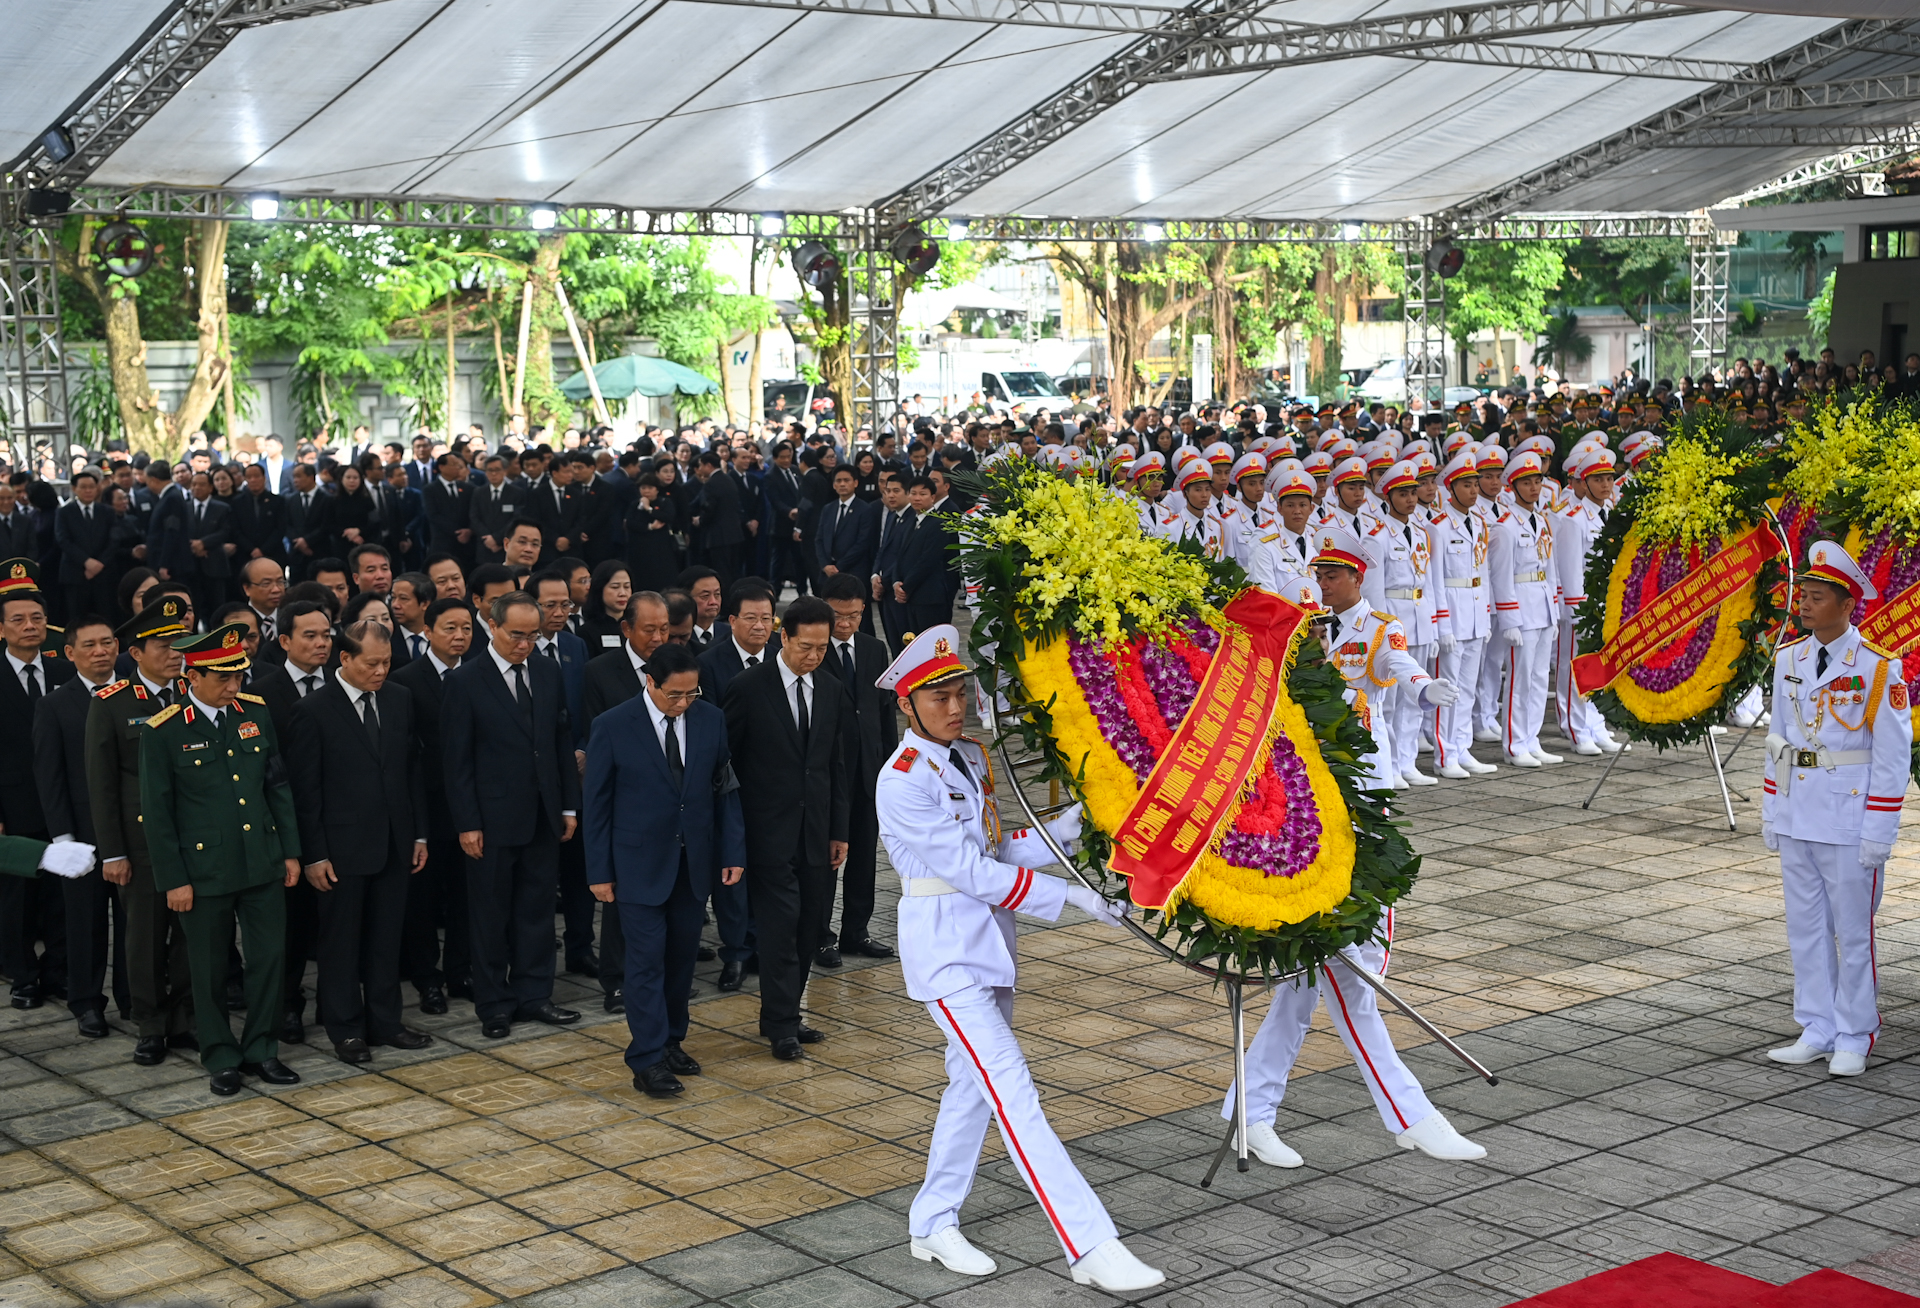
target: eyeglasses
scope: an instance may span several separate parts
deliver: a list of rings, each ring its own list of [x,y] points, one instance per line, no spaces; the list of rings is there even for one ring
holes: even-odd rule
[[[533,632],[518,632],[509,630],[501,633],[510,644],[517,645],[534,643],[537,639],[539,633]]]
[[[669,703],[684,703],[689,704],[702,697],[702,690],[697,687],[689,691],[669,691],[656,689],[655,693],[662,699]]]

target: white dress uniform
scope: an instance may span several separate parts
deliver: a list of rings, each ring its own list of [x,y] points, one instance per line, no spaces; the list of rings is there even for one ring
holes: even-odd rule
[[[1490,625],[1488,647],[1483,653],[1478,679],[1474,687],[1472,720],[1476,737],[1485,740],[1501,739],[1500,720],[1503,683],[1508,662],[1493,641],[1494,630]],[[1491,619],[1491,564],[1490,549],[1495,526],[1504,509],[1483,495],[1473,509],[1474,516],[1484,530],[1489,549],[1489,559],[1485,582],[1488,590],[1490,623]]]
[[[1142,531],[1149,536],[1167,538],[1177,525],[1178,513],[1165,505],[1163,501],[1151,501],[1143,498],[1140,502],[1139,513]]]
[[[1602,714],[1586,698],[1573,692],[1571,669],[1575,648],[1573,625],[1575,610],[1585,601],[1584,580],[1588,557],[1605,524],[1602,508],[1589,499],[1570,499],[1567,509],[1555,516],[1553,562],[1558,575],[1560,600],[1554,671],[1556,716],[1564,734],[1576,749],[1589,753],[1613,745]]]
[[[1884,889],[1885,859],[1896,837],[1909,778],[1910,711],[1901,662],[1871,645],[1852,626],[1826,646],[1809,636],[1782,646],[1775,656],[1773,709],[1762,805],[1763,834],[1780,855],[1787,926],[1795,979],[1794,1016],[1803,1031],[1798,1045],[1837,1056],[1832,1071],[1843,1074],[1838,1054],[1856,1055],[1860,1071],[1878,1033],[1877,964],[1873,922]]]
[[[1404,522],[1388,513],[1363,541],[1373,559],[1363,581],[1363,590],[1372,606],[1394,615],[1406,637],[1411,658],[1424,669],[1432,669],[1438,632],[1439,589],[1429,517],[1418,509]],[[1415,774],[1422,712],[1418,687],[1404,681],[1392,697],[1390,731],[1394,741],[1389,771],[1398,778]]]
[[[1502,714],[1503,748],[1509,762],[1543,752],[1538,737],[1543,720],[1557,619],[1552,564],[1554,544],[1551,517],[1539,505],[1530,511],[1517,504],[1497,520],[1490,546],[1495,628],[1505,640],[1507,631],[1517,631],[1521,640],[1506,647],[1507,685]]]
[[[1492,595],[1489,572],[1490,524],[1476,513],[1460,511],[1450,502],[1431,518],[1436,574],[1441,606],[1439,621],[1441,634],[1452,638],[1453,649],[1442,648],[1437,661],[1437,675],[1462,689],[1461,699],[1434,711],[1433,731],[1436,767],[1470,766],[1478,696],[1468,696],[1483,684],[1482,668],[1492,627]]]
[[[1371,610],[1365,601],[1338,615],[1328,625],[1328,655],[1348,683],[1347,701],[1355,706],[1374,739],[1376,750],[1360,761],[1370,771],[1361,788],[1394,789],[1397,774],[1392,771],[1393,739],[1386,692],[1397,685],[1406,684],[1417,698],[1431,679],[1423,666],[1411,657],[1403,629],[1392,614]]]
[[[1160,533],[1164,539],[1177,543],[1188,540],[1196,541],[1210,559],[1233,558],[1233,543],[1228,540],[1228,531],[1210,507],[1196,517],[1190,508],[1184,507],[1174,514],[1171,524]]]

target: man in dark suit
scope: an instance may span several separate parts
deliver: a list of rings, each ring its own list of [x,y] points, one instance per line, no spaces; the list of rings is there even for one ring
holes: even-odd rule
[[[387,515],[385,543],[396,561],[396,566],[409,570],[419,570],[428,552],[424,499],[423,494],[408,483],[404,464],[394,463],[385,468]]]
[[[534,657],[547,660],[561,671],[567,712],[572,729],[575,766],[583,765],[586,740],[583,686],[589,654],[584,642],[565,628],[573,609],[567,574],[556,569],[536,574],[527,586],[541,609],[541,626]],[[594,900],[586,885],[583,845],[573,840],[560,847],[560,896],[565,923],[564,936],[565,969],[569,974],[598,975],[599,966],[593,952]]]
[[[424,491],[430,552],[451,553],[469,567],[474,563],[473,533],[470,523],[470,506],[472,489],[466,478],[466,465],[457,454],[447,453],[435,460],[435,476]]]
[[[815,540],[819,585],[844,572],[864,582],[873,574],[882,511],[879,505],[859,500],[856,495],[858,479],[851,467],[841,466],[834,471],[832,482],[836,501],[822,508],[816,521]],[[865,619],[863,606],[864,630],[872,634],[871,620]]]
[[[738,785],[730,768],[726,721],[721,710],[701,702],[694,659],[683,646],[662,643],[647,664],[645,690],[610,711],[590,746],[584,794],[589,882],[597,899],[617,908],[626,941],[624,988],[630,1043],[626,1055],[635,1088],[653,1097],[674,1097],[685,1090],[678,1076],[699,1074],[701,1066],[681,1048],[688,1031],[688,1003],[701,929],[702,908],[716,873],[724,884],[738,883],[745,864],[745,835]]]
[[[540,630],[540,610],[530,595],[517,591],[493,600],[488,616],[491,641],[482,656],[463,665],[447,678],[441,725],[448,806],[468,864],[475,1006],[488,1038],[505,1038],[515,1018],[562,1025],[578,1020],[579,1013],[553,1005],[554,956],[552,922],[560,844],[574,836],[580,791],[561,673],[548,659],[530,658]]]
[[[111,625],[96,613],[71,619],[65,633],[64,648],[75,675],[41,698],[33,719],[33,758],[46,825],[53,839],[97,845],[86,775],[85,726],[97,692],[112,682],[118,643]],[[101,1038],[110,1033],[105,1018],[105,979],[108,962],[112,960],[116,1005],[124,1018],[131,1012],[126,953],[124,910],[115,886],[108,882],[97,864],[86,875],[61,882],[66,929],[68,1004],[82,1037]],[[109,922],[113,925],[109,955]]]
[[[114,579],[107,570],[112,556],[115,519],[112,509],[98,501],[100,480],[91,467],[72,473],[73,498],[55,512],[54,533],[60,556],[60,582],[66,598],[66,615],[69,623],[90,614],[111,618],[117,607]]]
[[[17,493],[11,485],[0,486],[0,558],[38,558],[37,528],[33,514],[24,503],[24,496]]]
[[[423,493],[432,480],[435,470],[431,454],[433,442],[431,436],[417,435],[412,442],[412,459],[404,464],[410,488]]]
[[[299,827],[304,875],[318,894],[318,1011],[338,1058],[351,1065],[371,1062],[371,1044],[416,1050],[431,1043],[431,1037],[403,1025],[399,967],[401,938],[410,876],[419,872],[428,859],[426,796],[413,725],[411,692],[388,681],[392,643],[385,626],[363,619],[340,633],[338,679],[301,702],[293,716],[294,740],[287,757]]]
[[[463,600],[440,599],[429,605],[426,612],[427,652],[392,676],[413,695],[412,715],[427,806],[428,863],[410,878],[400,950],[400,975],[415,986],[423,1014],[446,1014],[448,994],[472,999],[469,911],[466,890],[466,862],[447,805],[440,727],[445,694],[444,679],[468,655],[473,635],[472,611]],[[444,961],[439,933],[445,927]]]
[[[701,454],[694,468],[701,490],[694,511],[693,524],[697,547],[705,552],[705,561],[717,573],[723,593],[731,590],[734,579],[738,576],[747,539],[738,487],[728,472],[722,470],[722,456],[710,451]]]
[[[894,949],[869,937],[874,906],[879,829],[874,787],[881,769],[899,741],[894,695],[875,686],[892,659],[883,641],[860,630],[867,592],[864,578],[849,572],[828,579],[821,595],[834,614],[832,643],[821,672],[839,679],[848,694],[856,722],[849,749],[849,851],[842,870],[841,928],[837,934],[831,929],[831,901],[827,902],[817,960],[820,966],[838,967],[845,952],[876,958],[892,957]]]
[[[803,490],[800,477],[794,466],[794,449],[791,443],[783,441],[774,445],[771,454],[771,466],[763,476],[763,488],[769,511],[767,533],[771,546],[769,573],[776,586],[788,580],[793,581],[797,594],[809,593],[816,566],[808,556],[801,539]]]
[[[951,533],[933,513],[933,489],[923,477],[910,483],[909,496],[915,519],[903,539],[895,567],[892,589],[904,633],[915,633],[951,620],[954,594],[949,566]]]
[[[892,586],[896,578],[900,553],[913,520],[904,482],[896,472],[881,472],[880,516],[877,520],[876,550],[871,579],[871,596],[879,611],[881,630],[890,651],[896,658],[903,646],[900,606],[893,596]]]
[[[696,658],[727,635],[728,626],[722,615],[727,593],[714,569],[696,563],[681,571],[675,579],[677,588],[687,593],[694,603],[693,620],[688,632],[687,642]]]
[[[834,613],[822,600],[804,596],[792,602],[783,619],[781,651],[731,681],[724,702],[731,754],[743,788],[754,797],[754,820],[748,830],[746,883],[754,918],[761,972],[760,1031],[771,1041],[774,1057],[787,1061],[804,1057],[802,1046],[825,1038],[800,1020],[800,1007],[810,965],[817,952],[821,925],[834,891],[834,873],[846,858],[849,827],[848,743],[855,731],[852,708],[842,688],[817,671],[829,648]]]
[[[508,535],[525,498],[525,489],[507,481],[504,458],[495,453],[484,460],[485,482],[471,497],[470,524],[476,546],[476,559],[482,563],[497,563],[502,561]]]
[[[187,520],[187,492],[171,477],[172,469],[164,462],[156,460],[147,467],[146,479],[154,501],[147,523],[145,564],[166,580],[192,583],[193,579],[189,570],[193,555],[186,544]]]
[[[48,693],[74,676],[73,665],[44,653],[48,630],[45,600],[37,584],[38,568],[30,559],[16,558],[0,564],[0,636],[6,648],[0,658],[0,720],[22,746],[29,740],[38,707]],[[48,999],[67,996],[67,951],[63,893],[54,875],[38,869],[32,878],[0,878],[0,968],[12,981],[12,1006],[22,1009],[38,1008]],[[25,746],[0,750],[0,827],[6,834],[46,841],[50,836],[35,774],[34,750]],[[44,942],[44,953],[36,953],[36,941]]]
[[[727,619],[714,623],[715,636],[710,646],[697,656],[703,698],[716,705],[723,705],[728,684],[745,670],[774,658],[775,606],[772,590],[756,578],[746,578],[737,583],[727,599]],[[726,992],[739,989],[744,973],[754,967],[755,939],[747,888],[744,883],[735,885],[715,884],[713,888],[713,914],[721,943],[719,953],[722,966],[717,986]]]
[[[244,468],[245,487],[231,502],[231,534],[236,547],[233,557],[243,575],[247,564],[256,559],[264,558],[282,563],[286,560],[287,519],[285,502],[281,496],[268,489],[266,472],[258,463]]]
[[[528,489],[521,513],[540,527],[544,544],[539,562],[543,567],[561,555],[571,553],[578,531],[577,525],[581,504],[571,496],[573,466],[564,456],[556,456],[549,460],[547,473]]]
[[[312,465],[297,464],[292,471],[292,489],[284,502],[290,580],[297,583],[308,579],[310,566],[314,559],[327,556],[330,548],[329,500],[327,494],[319,488]]]

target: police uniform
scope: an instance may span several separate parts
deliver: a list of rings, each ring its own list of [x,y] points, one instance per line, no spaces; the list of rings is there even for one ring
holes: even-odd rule
[[[184,927],[166,904],[164,889],[156,885],[141,805],[141,746],[146,722],[186,695],[185,681],[176,678],[165,684],[150,683],[136,670],[131,678],[113,682],[96,692],[85,726],[84,749],[89,796],[101,864],[127,860],[130,880],[118,888],[125,914],[128,987],[137,1040],[134,1061],[147,1066],[164,1060],[166,1046],[190,1047],[195,1024]],[[171,639],[187,632],[185,598],[171,593],[157,599],[115,632],[123,647],[145,639]]]
[[[1405,638],[1411,659],[1423,669],[1431,668],[1438,631],[1439,590],[1429,516],[1417,508],[1404,522],[1383,507],[1381,519],[1362,541],[1372,562],[1363,579],[1363,591],[1372,607],[1393,614]],[[1421,709],[1420,686],[1404,678],[1390,700],[1392,752],[1387,761],[1390,777],[1411,785],[1432,784],[1434,779],[1417,771]],[[1382,483],[1382,493],[1417,487],[1417,470],[1410,461],[1394,463]]]
[[[1491,630],[1492,603],[1489,571],[1490,523],[1476,512],[1458,510],[1449,495],[1443,506],[1429,518],[1439,598],[1440,651],[1436,663],[1436,673],[1463,691],[1457,703],[1435,709],[1432,724],[1436,767],[1444,777],[1494,771],[1494,765],[1478,762],[1471,753],[1478,696],[1468,697],[1482,682],[1482,667]],[[1473,453],[1471,449],[1455,455],[1444,474],[1447,486],[1463,477],[1478,476]]]
[[[1503,751],[1507,761],[1521,767],[1536,767],[1554,758],[1540,747],[1539,731],[1542,724],[1557,621],[1551,516],[1538,503],[1531,511],[1516,504],[1497,519],[1490,546],[1495,629],[1506,645],[1507,683],[1501,714]],[[1522,454],[1507,464],[1506,479],[1509,486],[1519,477],[1540,474],[1538,456]]]
[[[259,697],[243,694],[228,708],[216,712],[190,694],[149,719],[141,731],[141,795],[155,884],[163,892],[191,886],[193,907],[176,915],[186,934],[202,1063],[215,1077],[215,1092],[227,1093],[219,1074],[240,1068],[281,1083],[299,1078],[277,1062],[285,931],[285,860],[299,858],[300,846],[294,809],[270,716]],[[248,665],[242,624],[231,624],[204,635],[176,642],[190,670],[243,671]],[[246,959],[247,1012],[243,1035],[237,1043],[228,1024],[224,1001],[227,955],[237,922]]]
[[[1910,708],[1901,660],[1868,643],[1852,625],[1825,646],[1810,634],[1781,646],[1775,657],[1772,730],[1768,742],[1762,810],[1763,840],[1780,854],[1787,927],[1795,978],[1794,1015],[1803,1032],[1794,1045],[1769,1053],[1776,1062],[1803,1063],[1829,1057],[1832,1075],[1859,1074],[1880,1028],[1873,919],[1884,891],[1886,861],[1897,835],[1909,778]],[[1853,560],[1833,541],[1813,544],[1802,580],[1817,579],[1845,587],[1858,600],[1877,593]]]
[[[997,1119],[1010,1159],[1034,1195],[1080,1280],[1119,1244],[1113,1222],[1048,1123],[1010,1022],[1017,967],[1014,911],[1053,921],[1070,898],[1078,904],[1092,893],[1032,869],[1052,857],[1037,833],[1002,831],[994,799],[992,774],[985,750],[969,739],[942,745],[909,728],[879,775],[876,792],[880,834],[903,888],[898,907],[899,952],[908,995],[923,1004],[946,1038],[949,1084],[942,1096],[931,1138],[926,1178],[908,1215],[914,1256],[980,1275],[994,1265],[958,1235],[959,1212],[973,1182],[988,1123]],[[901,695],[964,675],[957,629],[942,623],[917,636],[876,683]],[[1056,821],[1059,839],[1078,838],[1079,817]],[[1162,1280],[1156,1272],[1139,1289]]]

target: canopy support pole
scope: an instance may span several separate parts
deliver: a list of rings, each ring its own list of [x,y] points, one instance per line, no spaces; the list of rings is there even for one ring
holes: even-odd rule
[[[869,222],[861,225],[860,247],[854,254],[849,276],[851,343],[851,414],[845,416],[849,437],[865,425],[877,436],[883,423],[893,419],[899,403],[898,346],[900,289],[890,253],[884,248],[882,234]]]
[[[69,458],[68,394],[53,242],[59,228],[29,224],[24,209],[26,190],[9,186],[0,197],[0,349],[0,421],[16,467],[34,468],[34,448],[42,442],[50,443],[57,479],[65,480]]]
[[[596,375],[582,337],[562,280],[556,276],[554,283],[557,301],[561,309],[570,340],[583,369],[592,398],[595,411],[601,423],[611,426],[611,418]]]

